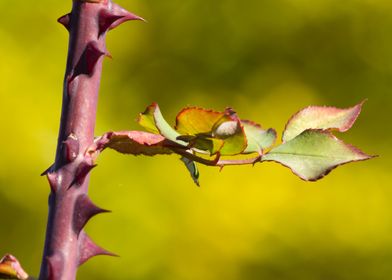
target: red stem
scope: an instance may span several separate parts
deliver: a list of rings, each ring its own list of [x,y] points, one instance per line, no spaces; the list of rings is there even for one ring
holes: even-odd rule
[[[61,119],[55,163],[47,172],[48,179],[51,187],[51,193],[49,197],[49,211],[44,251],[39,280],[75,280],[78,266],[93,256],[101,254],[108,254],[108,252],[95,245],[87,236],[83,230],[84,226],[91,217],[103,211],[90,202],[87,195],[89,179],[89,172],[94,166],[91,159],[85,155],[86,149],[93,143],[97,104],[103,58],[106,53],[105,39],[106,31],[117,26],[124,21],[139,18],[129,13],[109,0],[91,1],[74,0],[72,12],[58,20],[70,31],[69,47],[66,71],[64,80],[63,101]]]
[[[204,158],[189,152],[183,149],[172,147],[171,149],[176,153],[196,162],[209,166],[216,166],[222,168],[225,166],[234,165],[247,165],[251,164],[253,165],[261,160],[261,155],[259,155],[255,157],[243,159],[229,159],[223,160],[219,158],[221,157],[219,153],[212,160]]]

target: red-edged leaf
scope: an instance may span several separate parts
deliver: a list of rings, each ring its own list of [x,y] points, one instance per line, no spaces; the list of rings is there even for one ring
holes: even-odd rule
[[[341,109],[333,107],[310,106],[297,112],[287,123],[282,138],[283,142],[289,141],[307,129],[313,129],[336,130],[342,132],[344,132],[350,129],[359,115],[364,101],[352,107],[345,109]]]
[[[176,128],[182,135],[176,139],[189,139],[190,146],[199,150],[209,151],[211,155],[215,154],[219,152],[222,155],[235,155],[240,153],[246,148],[247,142],[243,126],[233,110],[229,108],[223,112],[219,112],[195,107],[184,108],[177,116],[176,121]]]
[[[178,114],[176,118],[176,124],[175,128],[180,134],[185,135],[189,135],[206,134],[211,133],[214,126],[225,114],[224,112],[219,112],[196,107],[188,107],[181,110]]]
[[[241,120],[242,125],[244,126],[244,130],[246,135],[248,144],[246,148],[243,153],[252,153],[257,152],[255,153],[263,154],[264,150],[269,148],[275,143],[277,134],[275,130],[271,128],[267,130],[265,130],[258,124],[251,121],[245,120]]]
[[[274,161],[288,167],[297,175],[301,178],[308,181],[314,181],[323,177],[333,169],[340,165],[351,162],[364,160],[373,158],[358,149],[336,138],[331,132],[324,130],[320,130],[308,129],[303,132],[292,140],[288,141],[273,149],[262,157],[262,161]]]
[[[110,148],[124,154],[143,155],[151,156],[159,154],[169,154],[173,153],[170,147],[185,148],[167,139],[161,135],[146,132],[138,131],[121,131],[119,132],[109,132],[98,138],[96,140],[93,146],[87,151],[91,154],[102,151],[106,148]]]

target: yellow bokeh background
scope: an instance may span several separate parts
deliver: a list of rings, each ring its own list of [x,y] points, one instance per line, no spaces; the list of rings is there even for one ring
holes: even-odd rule
[[[108,34],[108,48],[114,58],[105,60],[99,103],[96,135],[112,130],[138,129],[134,119],[150,102],[157,101],[167,120],[172,123],[177,112],[184,106],[194,105],[221,110],[227,106],[233,107],[242,118],[255,120],[265,127],[274,127],[281,133],[286,121],[294,112],[310,104],[349,107],[368,97],[361,116],[350,132],[338,136],[379,158],[340,167],[317,183],[305,183],[287,169],[274,163],[220,169],[200,166],[201,188],[195,187],[187,171],[176,155],[151,158],[126,156],[107,151],[98,160],[99,166],[92,173],[90,195],[97,204],[114,212],[94,218],[87,226],[88,233],[102,246],[119,254],[120,258],[97,257],[81,267],[78,279],[147,280],[331,280],[389,280],[392,274],[392,186],[391,182],[392,46],[392,2],[388,0],[249,0],[181,1],[119,0],[119,4],[145,18],[149,23],[130,22]],[[16,255],[32,275],[38,274],[44,238],[49,188],[45,178],[38,175],[53,162],[60,114],[62,85],[67,49],[67,32],[54,20],[71,9],[71,1],[13,1],[0,1],[1,15],[0,22],[0,255],[10,252]]]

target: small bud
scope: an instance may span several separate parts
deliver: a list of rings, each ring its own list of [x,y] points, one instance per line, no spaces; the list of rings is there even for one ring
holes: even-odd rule
[[[16,279],[25,280],[29,278],[28,274],[24,271],[19,262],[14,256],[8,254],[3,257],[0,261],[0,279]]]
[[[226,121],[228,122],[224,122],[217,127],[213,133],[213,137],[218,137],[216,138],[224,139],[229,137],[232,136],[237,133],[240,127],[240,125],[238,121]]]

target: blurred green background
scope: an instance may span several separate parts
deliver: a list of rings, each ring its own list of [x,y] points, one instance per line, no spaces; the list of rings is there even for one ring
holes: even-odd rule
[[[97,257],[80,268],[79,279],[164,280],[285,280],[308,279],[315,280],[392,279],[392,187],[391,183],[392,45],[392,0],[255,0],[243,1],[233,0],[195,1],[119,0],[120,5],[147,19],[148,23],[136,22],[125,24],[108,35],[108,48],[115,59],[105,61],[98,113],[97,135],[109,130],[136,129],[135,118],[152,101],[158,102],[167,120],[173,122],[177,111],[188,104],[218,109],[231,106],[244,118],[252,119],[281,132],[290,115],[309,104],[348,107],[368,97],[362,114],[351,131],[341,136],[345,141],[355,144],[370,154],[379,154],[380,158],[341,167],[319,182],[307,183],[292,175],[289,170],[274,163],[261,164],[254,167],[229,167],[222,170],[200,166],[202,188],[196,188],[177,155],[152,158],[125,156],[108,151],[101,156],[92,176],[90,192],[94,202],[114,213],[100,216],[90,222],[86,231],[101,245],[119,254],[121,258]],[[32,275],[38,275],[44,237],[49,189],[45,178],[38,175],[53,162],[60,112],[62,84],[67,48],[67,31],[54,20],[71,9],[71,1],[14,1],[0,1],[1,14],[0,21],[0,213],[0,255],[10,252],[16,255]]]

